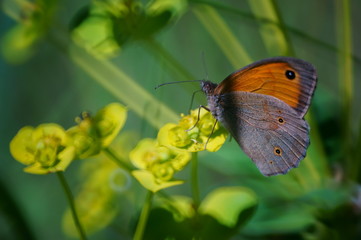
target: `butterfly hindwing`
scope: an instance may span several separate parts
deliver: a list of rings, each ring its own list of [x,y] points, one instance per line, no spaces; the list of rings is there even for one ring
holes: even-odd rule
[[[213,108],[218,120],[227,128],[243,150],[253,161],[264,175],[268,176],[280,174],[284,174],[292,168],[297,167],[301,159],[305,157],[307,148],[309,144],[309,127],[306,121],[292,108],[284,102],[274,97],[266,95],[246,92],[233,92],[217,96],[218,105]]]

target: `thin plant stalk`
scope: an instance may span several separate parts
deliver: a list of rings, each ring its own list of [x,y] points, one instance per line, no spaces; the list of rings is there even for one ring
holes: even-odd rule
[[[290,49],[291,44],[287,38],[286,32],[282,27],[283,25],[281,21],[282,20],[281,16],[277,10],[276,5],[274,1],[260,1],[262,2],[257,1],[247,0],[254,14],[257,18],[264,17],[271,20],[272,23],[268,23],[259,21],[260,22],[259,27],[259,32],[263,41],[263,43],[268,51],[268,55],[275,56],[290,55],[291,52]],[[278,23],[274,25],[273,22]]]
[[[173,81],[196,80],[196,77],[189,72],[175,57],[173,57],[171,53],[154,39],[153,38],[149,38],[142,42],[146,49],[154,56],[158,59],[158,61],[164,65],[166,70],[170,72],[174,78],[167,82]],[[199,89],[199,87],[195,88],[193,84],[183,84],[179,86],[185,89],[190,92],[194,92],[194,91]],[[196,96],[196,98],[199,102],[202,99],[201,96]]]
[[[56,172],[56,173],[64,191],[68,201],[72,215],[75,226],[79,234],[80,239],[82,240],[86,240],[87,238],[84,230],[83,229],[77,213],[76,208],[74,201],[74,199],[69,186],[67,182],[63,173],[64,172]]]
[[[352,112],[353,86],[353,70],[352,47],[351,24],[351,17],[350,0],[345,0],[343,1],[336,1],[337,26],[337,30],[339,54],[338,60],[339,68],[339,84],[343,103],[342,106],[343,110],[342,113],[343,139],[343,149],[345,162],[344,162],[346,170],[352,180],[354,179],[359,170],[355,167],[351,152],[352,152],[351,127]]]
[[[194,153],[192,153],[191,168],[191,183],[192,189],[193,203],[195,207],[196,211],[198,209],[200,202],[200,193],[199,189],[198,172],[198,153],[196,152]]]
[[[104,153],[113,161],[121,168],[125,170],[130,173],[133,169],[133,167],[129,164],[121,160],[121,159],[117,154],[115,151],[108,147],[104,149],[103,148]]]
[[[242,46],[237,38],[227,25],[225,21],[221,17],[215,9],[204,4],[200,4],[195,7],[191,8],[195,15],[200,21],[218,45],[224,54],[230,62],[234,68],[239,68],[240,66],[248,64],[252,62],[247,52],[243,46]]]
[[[92,79],[114,96],[121,101],[142,118],[146,119],[148,123],[157,129],[161,127],[167,122],[177,121],[178,117],[176,113],[167,106],[157,99],[148,91],[131,77],[109,60],[95,58],[84,49],[72,43],[68,43],[67,34],[62,32],[56,32],[48,37],[49,42],[50,42],[70,59]],[[155,115],[160,108],[162,113]],[[147,111],[143,111],[145,106],[147,107]]]
[[[144,204],[141,213],[136,229],[133,239],[134,240],[142,240],[146,226],[150,211],[152,203],[153,196],[153,192],[149,191],[148,191],[146,195],[145,203]]]

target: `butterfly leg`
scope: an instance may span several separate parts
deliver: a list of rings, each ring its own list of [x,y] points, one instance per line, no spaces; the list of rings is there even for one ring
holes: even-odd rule
[[[196,122],[193,127],[190,127],[192,128],[186,130],[186,132],[191,131],[198,123],[200,119],[200,112],[201,108],[206,109],[204,110],[210,111],[210,109],[205,106],[201,105],[200,105],[198,109],[197,121]]]
[[[214,132],[215,127],[218,121],[219,120],[216,120],[212,128],[212,130],[205,144],[204,150],[206,150],[207,145],[211,137]]]
[[[193,93],[191,98],[190,105],[188,111],[190,114],[192,107],[195,96],[195,94],[196,94],[200,92],[202,92],[202,90],[198,90],[194,92]]]

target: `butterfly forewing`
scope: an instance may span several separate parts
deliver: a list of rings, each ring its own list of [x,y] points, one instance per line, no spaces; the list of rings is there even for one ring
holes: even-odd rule
[[[307,111],[309,105],[316,85],[317,77],[315,68],[310,64],[300,59],[288,57],[277,57],[259,61],[245,67],[233,73],[220,83],[215,90],[216,95],[238,91],[242,91],[263,94],[273,96],[285,102],[299,113],[300,116],[304,116]]]

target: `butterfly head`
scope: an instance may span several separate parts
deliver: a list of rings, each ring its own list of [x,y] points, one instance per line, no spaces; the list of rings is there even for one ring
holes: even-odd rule
[[[213,95],[215,88],[219,85],[217,84],[213,83],[210,81],[201,81],[201,88],[203,92],[207,95]]]

